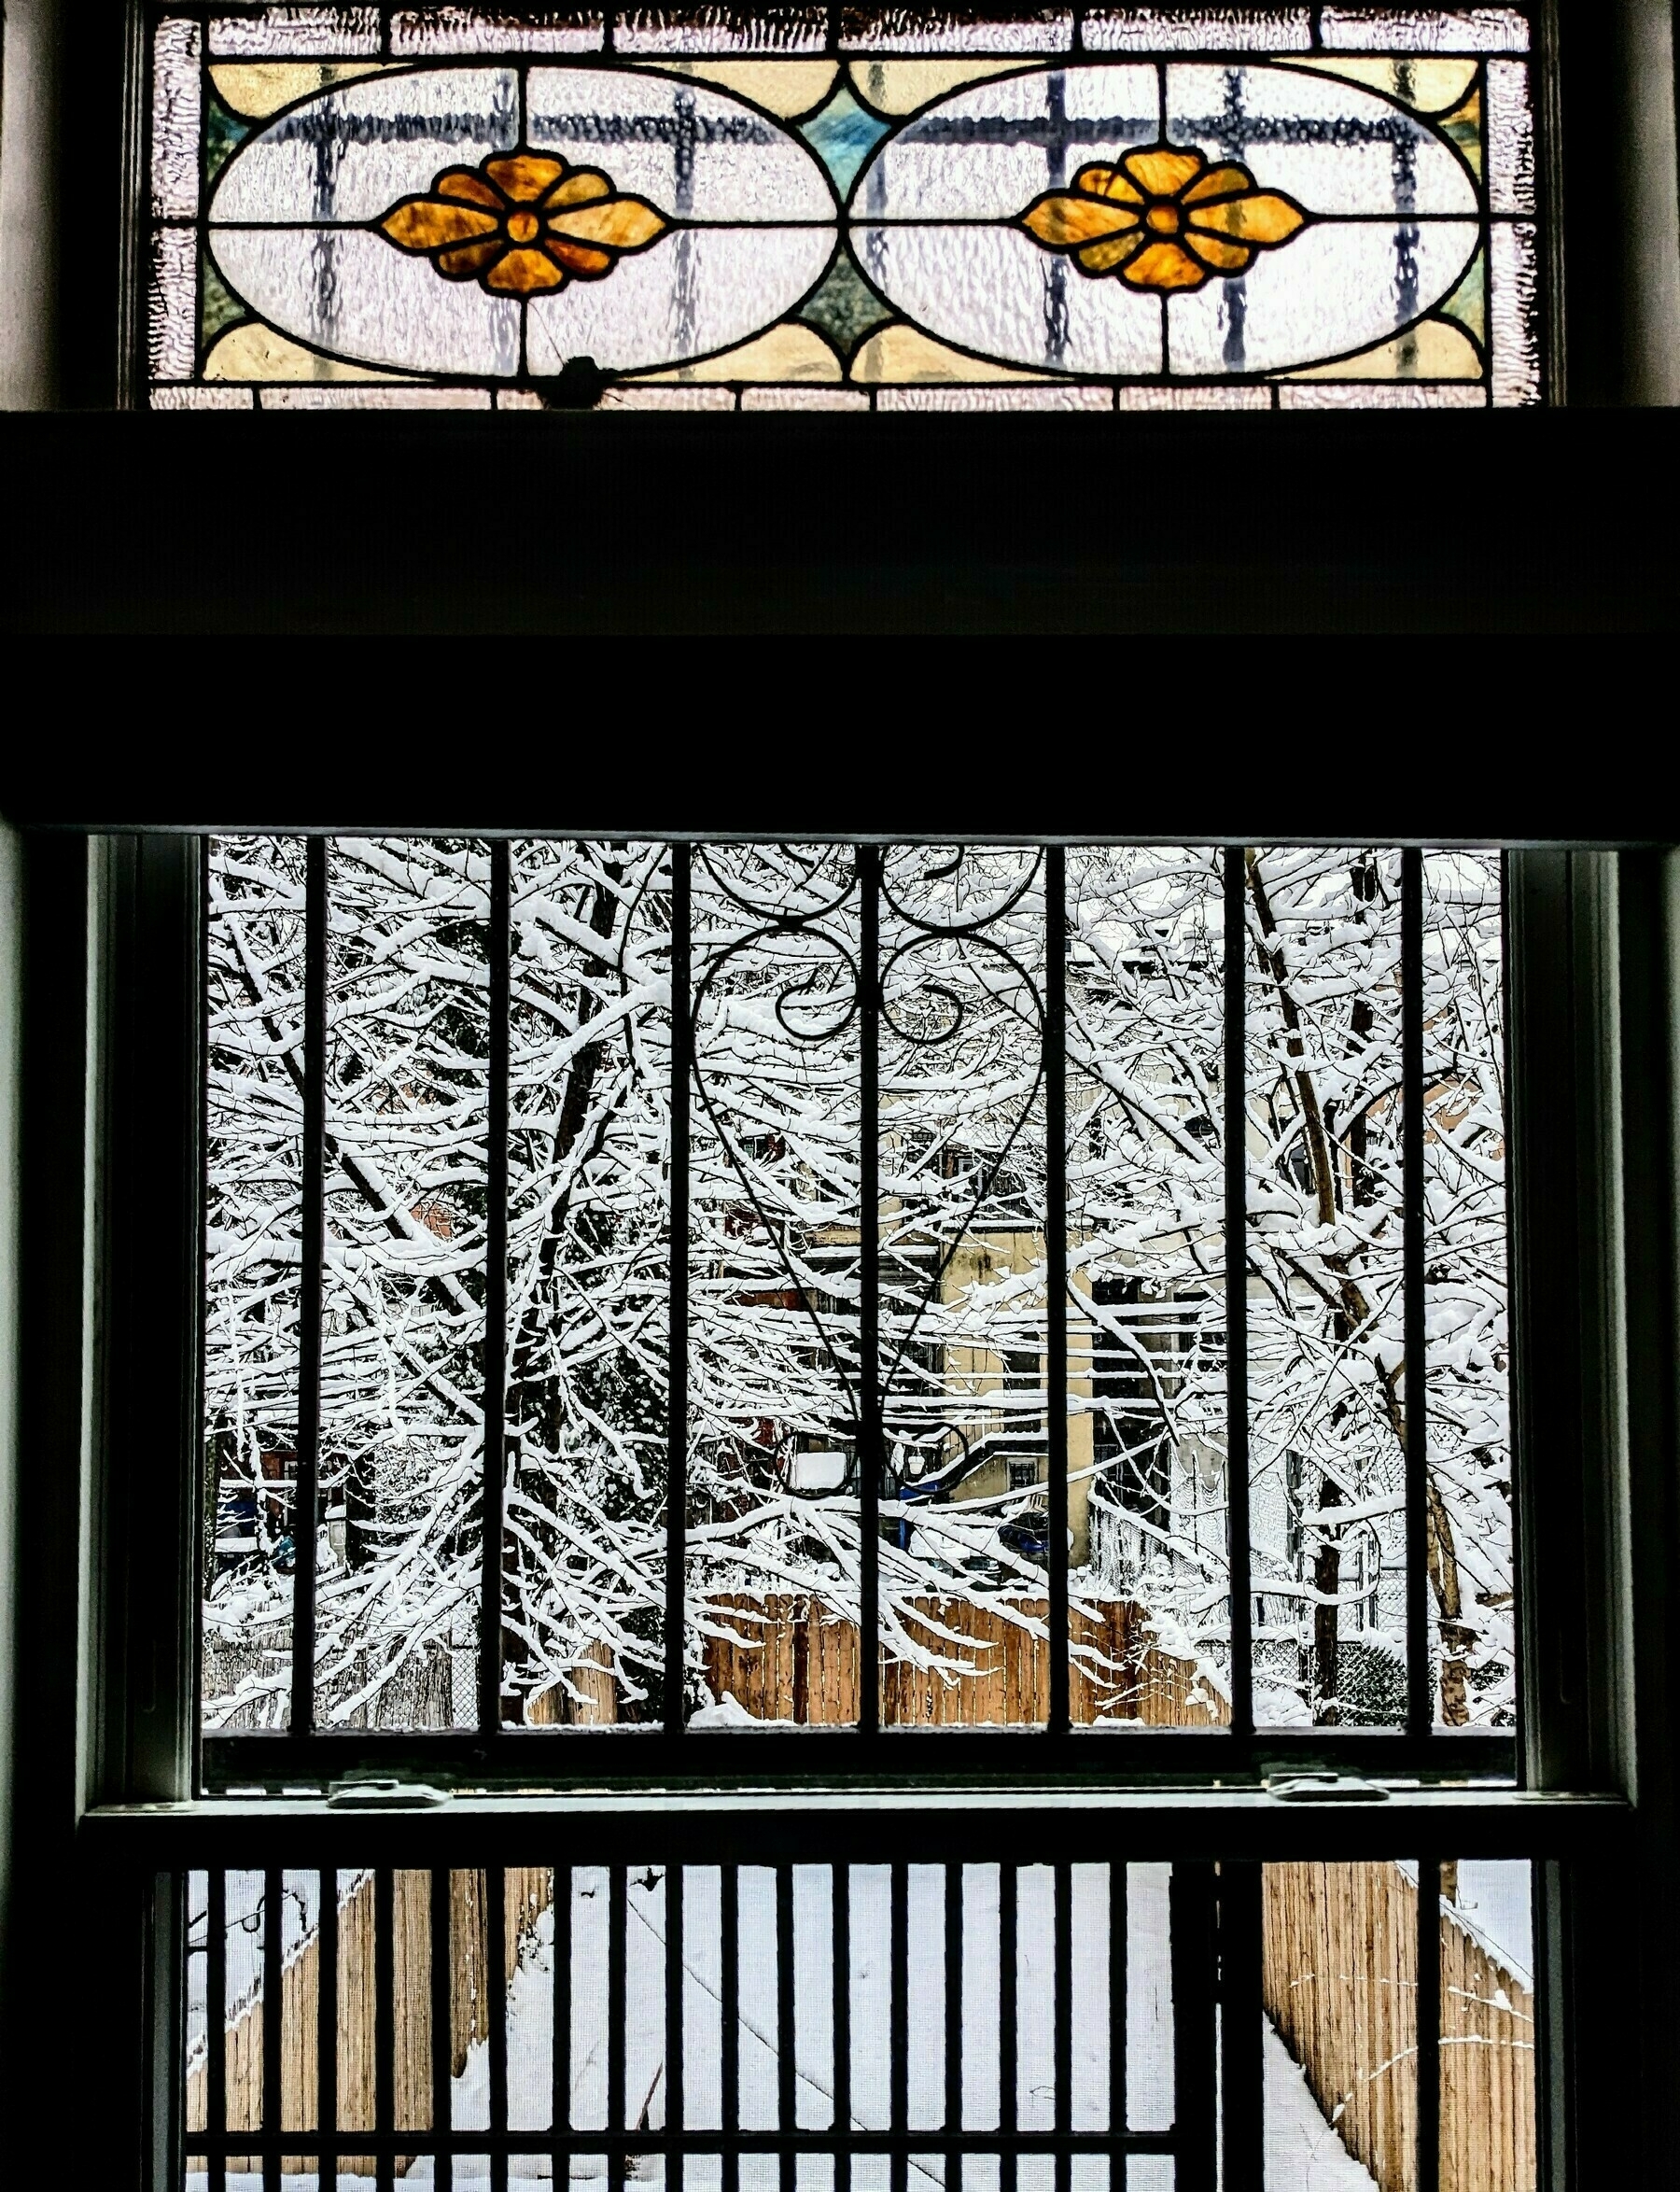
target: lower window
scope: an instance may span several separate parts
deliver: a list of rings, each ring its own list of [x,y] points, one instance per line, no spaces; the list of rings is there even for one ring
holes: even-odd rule
[[[617,2192],[628,2179],[707,2192],[1112,2192],[1261,2185],[1275,2192],[1400,2192],[1436,2180],[1445,2192],[1526,2192],[1536,2184],[1533,1990],[1529,1865],[1517,1862],[617,1862],[518,1868],[200,1871],[187,1876],[185,2111],[187,2190],[208,2176],[215,2192],[419,2182],[568,2176]]]

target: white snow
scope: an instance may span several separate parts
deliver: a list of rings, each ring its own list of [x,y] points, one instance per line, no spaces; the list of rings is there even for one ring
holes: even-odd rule
[[[1264,2020],[1265,2146],[1266,2192],[1373,2192],[1375,2179],[1348,2151],[1336,2129],[1325,2119],[1308,2087],[1304,2071],[1295,2062],[1269,2020]]]

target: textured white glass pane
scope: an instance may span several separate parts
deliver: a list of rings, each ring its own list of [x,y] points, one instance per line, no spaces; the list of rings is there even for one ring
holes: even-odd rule
[[[1054,2128],[1056,2083],[1052,2001],[1055,1955],[1053,1894],[1055,1877],[1049,1865],[1020,1865],[1015,1876],[1016,1951],[1016,2122],[1022,2130],[1044,2130]]]
[[[377,232],[353,229],[221,229],[211,230],[211,253],[228,286],[264,319],[315,349],[398,370],[512,376],[519,367],[520,306],[512,300],[490,297],[474,284],[444,282],[427,259],[399,252]]]
[[[201,30],[199,24],[177,17],[160,23],[154,40],[151,174],[152,212],[159,218],[195,217],[198,211],[201,109]]]
[[[1116,391],[1116,408],[1122,411],[1266,410],[1271,408],[1273,399],[1269,388],[1244,385],[1223,386],[1197,386],[1180,387],[1122,387]]]
[[[1494,60],[1487,63],[1487,102],[1486,121],[1490,202],[1493,213],[1532,214],[1534,210],[1534,148],[1526,63]]]
[[[1127,2110],[1129,2129],[1136,2130],[1162,2129],[1173,2124],[1175,2110],[1169,1903],[1170,1865],[1133,1863],[1126,1868],[1127,1904]]]
[[[1369,383],[1315,383],[1283,385],[1278,393],[1282,410],[1326,410],[1360,408],[1417,409],[1452,408],[1477,409],[1486,407],[1486,392],[1478,386],[1463,384]]]
[[[918,324],[960,347],[1024,365],[1083,373],[1138,375],[1162,371],[1162,314],[1158,299],[1131,292],[1116,280],[1091,280],[1014,228],[929,226],[864,229],[859,235],[861,257],[871,280]]]
[[[962,2129],[971,2131],[993,2130],[1000,2125],[1000,1869],[995,1863],[963,1867],[962,2064]],[[965,2192],[974,2192],[973,2157],[963,2179]],[[995,2164],[990,2185],[996,2185]]]
[[[827,42],[827,11],[812,7],[767,7],[746,19],[730,7],[701,7],[688,10],[643,10],[622,16],[615,38],[615,49],[622,53],[737,54],[821,52]]]
[[[961,412],[994,411],[1113,411],[1113,391],[1104,386],[1048,387],[941,387],[881,388],[876,402],[879,410]]]
[[[1149,65],[1122,63],[1043,72],[992,80],[957,93],[930,109],[885,145],[854,192],[854,212],[892,220],[1013,218],[1046,190],[1069,181],[1079,166],[1158,139],[1161,120],[1158,73]]]
[[[1320,218],[1386,213],[1476,215],[1474,186],[1449,146],[1421,121],[1359,86],[1293,69],[1175,64],[1168,69],[1168,140],[1198,148],[1211,160],[1237,160],[1250,168],[1261,189],[1283,191]]]
[[[1491,232],[1490,311],[1493,401],[1501,406],[1536,403],[1540,399],[1538,274],[1535,229],[1532,223],[1494,222]]]
[[[840,43],[843,49],[941,52],[1055,53],[1067,49],[1072,39],[1071,11],[1053,9],[994,21],[981,21],[909,7],[883,8],[849,20]]]
[[[446,6],[399,10],[391,19],[391,51],[398,55],[441,55],[486,52],[597,50],[604,44],[601,15],[567,9],[511,10]]]
[[[741,400],[742,410],[867,411],[870,407],[868,396],[861,391],[826,387],[767,386],[744,389]]]
[[[270,387],[262,391],[260,400],[263,409],[331,410],[437,409],[490,409],[489,391],[466,388],[397,387],[305,385]]]
[[[602,410],[670,411],[733,411],[735,407],[735,394],[728,387],[627,387],[609,390],[599,405]]]
[[[1110,1890],[1124,1878],[1119,1869],[1106,1864],[1073,1864],[1071,1876],[1071,2077],[1070,2098],[1070,2128],[1076,2131],[1101,2131],[1109,2126],[1110,2002],[1109,1974]],[[1076,2172],[1070,2192],[1079,2192],[1080,2180]]]
[[[210,52],[220,55],[299,57],[377,54],[380,44],[379,10],[372,6],[357,7],[273,7],[249,16],[216,18],[210,23]]]
[[[528,80],[528,141],[571,161],[605,168],[618,190],[645,196],[665,214],[693,220],[831,221],[834,203],[822,171],[805,148],[763,115],[707,85],[629,71],[532,68]],[[604,287],[615,286],[629,267],[627,260]]]
[[[187,387],[154,388],[150,396],[150,408],[162,411],[187,411],[250,409],[253,401],[252,393],[246,389],[230,387]]]
[[[1321,18],[1321,42],[1325,49],[1375,51],[1526,51],[1531,41],[1526,19],[1511,9],[1474,8],[1459,11],[1425,10],[1381,14],[1325,6]]]
[[[1175,2162],[1169,2156],[1133,2156],[1126,2162],[1125,2192],[1175,2192]]]
[[[603,282],[577,284],[530,302],[526,337],[529,368],[538,374],[556,374],[568,358],[588,357],[608,371],[631,371],[668,364],[728,348],[784,316],[820,278],[833,245],[831,230],[746,228],[694,229],[667,234],[644,252],[624,259]]]
[[[427,71],[365,78],[321,94],[288,111],[242,148],[225,169],[210,208],[213,222],[361,222],[376,220],[406,196],[426,192],[441,171],[455,162],[472,166],[495,151],[511,149],[520,140],[518,78],[511,69]],[[381,236],[379,248],[393,260],[404,256]],[[434,286],[442,286],[427,262],[415,260]]]
[[[1083,42],[1086,51],[1118,50],[1146,52],[1216,50],[1274,52],[1308,49],[1311,44],[1310,14],[1307,7],[1265,9],[1216,9],[1189,14],[1150,9],[1090,10],[1084,19]]]
[[[1282,250],[1259,255],[1245,275],[1171,299],[1169,308],[1169,353],[1172,372],[1194,375],[1247,371],[1272,372],[1363,349],[1395,332],[1456,287],[1477,246],[1478,231],[1469,221],[1421,223],[1407,227],[1361,222],[1326,223],[1305,230]]]
[[[167,228],[154,231],[148,311],[148,365],[152,379],[189,380],[196,365],[197,236],[192,229]]]

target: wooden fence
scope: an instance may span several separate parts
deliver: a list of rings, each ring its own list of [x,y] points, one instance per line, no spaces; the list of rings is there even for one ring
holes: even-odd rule
[[[1268,1864],[1264,1869],[1264,1988],[1266,2011],[1298,2063],[1320,2108],[1383,2192],[1415,2192],[1417,1896],[1416,1885],[1393,1863]],[[1448,1909],[1441,1924],[1440,2192],[1533,2192],[1536,2181],[1533,1995]]]
[[[905,1609],[906,1628],[913,1640],[949,1664],[946,1667],[919,1668],[905,1659],[882,1660],[880,1709],[883,1725],[1027,1725],[1048,1717],[1050,1645],[994,1605],[956,1598],[920,1597]],[[729,1695],[755,1721],[841,1725],[858,1720],[858,1628],[804,1595],[735,1595],[709,1600],[707,1612],[719,1632],[704,1635],[706,1677],[715,1697]],[[1074,1722],[1117,1720],[1159,1726],[1218,1726],[1228,1720],[1227,1704],[1197,1674],[1194,1662],[1164,1651],[1152,1640],[1142,1610],[1128,1600],[1113,1600],[1094,1616],[1075,1608],[1071,1615],[1070,1711]],[[1024,1616],[1043,1623],[1048,1601],[1028,1597],[1009,1600]]]
[[[431,2128],[430,1874],[400,1871],[394,1874],[393,1927],[395,2001],[393,2122],[399,2131]],[[341,1899],[338,1917],[338,2122],[347,2131],[374,2129],[374,1905],[372,1878],[363,1874]],[[492,1987],[484,1873],[456,1870],[450,1877],[452,2073],[462,2073],[471,2044],[487,2036]],[[310,1933],[283,1970],[281,1987],[281,2096],[284,2124],[309,2128],[318,2123],[319,1932]],[[263,2033],[267,2004],[259,1999],[234,2009],[225,2032],[227,2123],[232,2132],[261,2128]],[[545,1868],[509,1868],[505,1875],[504,1964],[499,1988],[505,1992],[517,1963],[520,1943],[552,1898],[552,1873]],[[202,2053],[189,2067],[186,2111],[189,2131],[205,2128],[208,2070]],[[341,2172],[372,2176],[372,2157],[347,2157],[340,2162]],[[260,2160],[231,2158],[230,2171],[258,2171]],[[294,2174],[315,2165],[288,2156],[283,2167]],[[188,2165],[201,2174],[206,2166],[201,2156]]]

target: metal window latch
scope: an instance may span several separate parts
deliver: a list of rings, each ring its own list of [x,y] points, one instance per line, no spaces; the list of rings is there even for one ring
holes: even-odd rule
[[[1377,1803],[1389,1801],[1390,1792],[1386,1786],[1351,1775],[1321,1773],[1295,1775],[1264,1784],[1268,1793],[1277,1800],[1292,1803],[1349,1802]]]
[[[388,1778],[345,1779],[332,1784],[327,1798],[329,1807],[380,1810],[437,1807],[449,1802],[449,1792],[427,1784]]]

